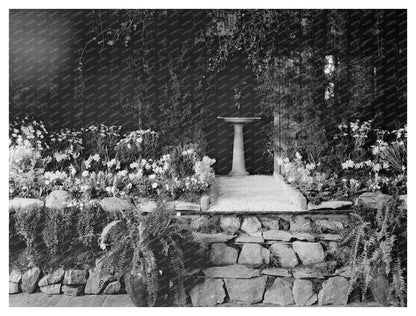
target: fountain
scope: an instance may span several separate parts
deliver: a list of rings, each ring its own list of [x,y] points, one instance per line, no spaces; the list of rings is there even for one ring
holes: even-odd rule
[[[229,176],[245,176],[249,174],[246,170],[245,163],[244,147],[243,128],[245,124],[253,122],[262,119],[259,117],[217,117],[217,118],[226,122],[233,123],[234,127],[234,133],[233,154],[232,169],[229,173]]]

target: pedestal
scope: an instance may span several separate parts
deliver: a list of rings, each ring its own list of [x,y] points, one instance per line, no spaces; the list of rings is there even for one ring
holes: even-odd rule
[[[244,124],[234,123],[234,133],[233,154],[232,169],[229,173],[230,176],[244,176],[250,174],[246,171],[245,162],[244,145],[244,141],[243,130]]]
[[[245,176],[249,174],[246,170],[245,165],[244,145],[243,130],[244,125],[248,123],[260,120],[260,117],[217,117],[226,122],[233,123],[234,129],[233,157],[232,168],[228,176]]]

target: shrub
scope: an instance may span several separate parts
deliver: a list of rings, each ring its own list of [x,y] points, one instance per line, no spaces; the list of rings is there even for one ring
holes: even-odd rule
[[[401,206],[401,202],[396,196],[388,201],[386,205],[374,212],[367,210],[357,210],[357,214],[352,214],[352,220],[349,231],[344,232],[340,250],[349,252],[350,265],[352,269],[349,293],[357,286],[361,289],[362,300],[366,300],[368,289],[374,281],[379,276],[386,279],[389,285],[389,293],[388,302],[392,305],[405,306],[407,303],[406,295],[407,263],[407,210]]]
[[[42,260],[46,250],[42,239],[42,231],[44,227],[45,221],[45,207],[32,206],[24,209],[19,209],[15,211],[15,224],[16,232],[22,236],[25,242],[26,246],[26,252],[28,257],[28,261],[32,263],[36,263]]]

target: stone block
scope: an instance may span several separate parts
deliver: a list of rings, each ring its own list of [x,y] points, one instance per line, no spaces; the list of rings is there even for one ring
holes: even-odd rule
[[[65,295],[72,296],[78,296],[82,294],[83,293],[84,285],[63,285],[62,287],[62,291]]]
[[[103,294],[119,294],[121,289],[121,283],[118,281],[113,281],[108,284],[103,292]]]
[[[66,285],[77,285],[86,284],[87,282],[87,271],[85,270],[79,270],[71,269],[66,271],[65,270],[64,282],[62,282]]]
[[[268,218],[266,217],[267,218],[262,218],[260,219],[263,226],[265,228],[269,230],[279,230],[280,228],[279,224],[279,220],[277,219]]]
[[[61,293],[61,286],[63,286],[59,283],[60,284],[55,284],[43,286],[40,287],[40,291],[45,294],[52,295],[56,295]]]
[[[24,273],[22,277],[22,283],[21,285],[23,292],[29,293],[33,293],[37,289],[37,285],[42,273],[40,269],[36,267],[33,267]]]
[[[228,235],[224,233],[216,233],[212,234],[196,232],[193,232],[193,237],[195,242],[204,243],[223,243],[228,241],[234,238],[236,236],[232,235]]]
[[[237,261],[238,253],[237,249],[228,246],[224,243],[213,243],[212,246],[210,257],[210,261],[215,265],[231,265],[236,263]]]
[[[384,194],[380,192],[365,192],[358,197],[355,202],[355,205],[364,209],[370,209],[375,210],[383,208],[392,197],[392,196]]]
[[[314,223],[318,229],[319,229],[323,232],[328,232],[332,233],[335,232],[335,233],[340,231],[344,228],[342,223],[338,221],[336,221],[325,219],[317,219]]]
[[[266,240],[275,240],[286,241],[290,241],[292,237],[292,234],[286,231],[280,230],[269,230],[263,232],[263,238]]]
[[[292,235],[292,239],[307,241],[315,241],[315,236],[309,233],[301,232],[293,232]]]
[[[222,229],[224,231],[231,234],[235,234],[240,228],[241,224],[241,222],[239,218],[235,216],[221,216],[220,219],[220,226]]]
[[[240,235],[236,238],[235,243],[262,243],[264,242],[264,238],[262,236],[260,232],[259,236],[252,236],[245,234]]]
[[[260,231],[260,230],[262,226],[260,221],[255,217],[245,217],[241,226],[241,229],[245,232],[250,235],[253,233]]]
[[[270,249],[271,255],[272,257],[276,258],[279,263],[280,266],[284,268],[292,268],[297,266],[298,265],[298,261],[296,255],[294,251],[290,246],[280,243],[275,243],[273,244],[272,244]]]
[[[266,290],[264,297],[263,303],[276,305],[283,306],[287,306],[294,305],[295,301],[292,292],[292,283],[286,280],[280,278],[276,278],[270,288]]]
[[[33,206],[41,207],[45,205],[44,201],[38,199],[28,198],[13,198],[15,199],[9,200],[9,209],[24,209],[30,207],[35,207]]]
[[[312,211],[313,210],[319,210],[330,209],[334,210],[339,209],[351,208],[353,204],[351,201],[325,201],[317,205],[313,204],[308,204],[308,210]]]
[[[254,244],[249,243],[245,244],[244,244],[239,256],[238,263],[241,264],[251,265],[255,266],[259,266],[264,264],[268,264],[270,261],[270,255],[269,250],[265,248],[258,244]]]
[[[223,280],[219,279],[211,279],[207,278],[201,283],[192,288],[190,294],[192,305],[195,306],[207,307],[212,306],[223,303],[226,295],[223,286],[224,285]]]
[[[18,283],[12,282],[9,281],[9,294],[16,294],[20,292],[20,288]]]
[[[267,279],[266,275],[261,277],[254,278],[248,279],[225,279],[224,282],[231,301],[236,301],[251,304],[257,303],[262,301]]]
[[[322,288],[318,295],[318,301],[319,305],[330,305],[343,306],[347,304],[349,283],[346,279],[340,276],[336,276],[338,277],[333,277],[323,282]]]
[[[51,273],[46,275],[40,279],[39,284],[38,282],[39,287],[55,284],[62,282],[65,272],[63,268],[60,268]]]
[[[301,232],[310,231],[311,229],[311,223],[310,219],[305,218],[304,216],[298,215],[299,216],[292,217],[290,220],[290,231],[297,232]]]
[[[126,200],[121,199],[116,197],[105,197],[107,198],[103,198],[100,202],[101,207],[106,211],[111,213],[115,212],[119,212],[130,209],[134,206],[131,203]]]
[[[251,278],[255,277],[260,276],[260,270],[250,268],[244,265],[236,264],[228,266],[220,267],[213,267],[207,268],[203,270],[203,274],[208,277],[215,278]]]
[[[295,241],[292,245],[293,250],[294,250],[299,257],[303,265],[310,265],[321,262],[325,260],[325,255],[322,247],[320,243],[308,242]]]
[[[311,281],[307,280],[300,279],[296,279],[294,282],[293,287],[293,294],[295,302],[297,306],[310,306],[317,302],[317,295],[314,293],[313,288],[313,284]]]
[[[292,275],[289,271],[288,269],[276,268],[266,268],[268,269],[264,269],[260,272],[264,275],[276,276],[283,277],[291,277]]]
[[[13,270],[9,275],[9,282],[18,283],[21,281],[22,277],[22,272],[15,270]]]

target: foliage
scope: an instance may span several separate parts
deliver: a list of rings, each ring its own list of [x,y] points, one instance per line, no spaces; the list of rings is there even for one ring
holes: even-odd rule
[[[407,211],[401,204],[402,202],[395,196],[383,207],[377,210],[375,214],[367,210],[360,210],[356,213],[351,214],[351,218],[350,229],[343,234],[343,238],[341,243],[342,251],[348,251],[350,263],[352,269],[351,273],[352,277],[350,284],[349,293],[351,293],[355,286],[359,286],[362,297],[362,301],[366,299],[367,292],[372,283],[379,276],[387,278],[389,285],[389,304],[397,306],[406,306],[406,295],[407,263]]]
[[[293,161],[286,157],[277,159],[277,163],[280,167],[281,173],[289,183],[295,183],[311,202],[318,203],[322,200],[333,199],[352,199],[358,194],[364,191],[374,191],[378,190],[388,194],[405,194],[407,190],[407,127],[392,131],[376,129],[372,128],[372,121],[360,122],[358,120],[347,125],[343,124],[338,125],[339,133],[335,136],[331,149],[326,153],[334,153],[315,158],[311,156],[304,157],[300,152],[296,152]]]
[[[147,289],[148,305],[151,306],[165,304],[166,296],[174,295],[174,302],[180,305],[180,298],[183,292],[184,263],[183,258],[183,250],[189,237],[190,231],[188,225],[171,215],[163,205],[159,205],[157,210],[145,216],[138,215],[137,212],[128,212],[123,220],[124,225],[110,242],[109,247],[103,247],[109,252],[106,258],[106,265],[116,267],[116,273],[120,276],[131,270],[136,272],[139,271],[145,275]],[[169,290],[169,282],[172,282],[173,288]]]
[[[17,209],[14,214],[15,226],[16,232],[21,235],[26,244],[26,251],[29,263],[34,263],[40,260],[43,256],[44,247],[42,239],[42,233],[44,226],[45,213],[43,209],[35,206],[31,206],[24,209],[23,210]]]

